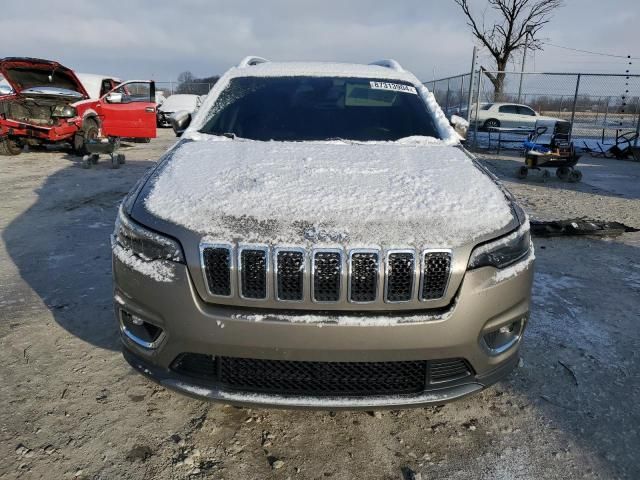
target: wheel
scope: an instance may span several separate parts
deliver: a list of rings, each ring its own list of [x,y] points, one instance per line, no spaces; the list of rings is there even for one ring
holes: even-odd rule
[[[547,170],[543,170],[541,176],[543,183],[545,183],[549,180],[550,176],[551,176],[549,171]]]
[[[4,138],[0,138],[0,155],[8,156],[12,156],[19,155],[22,151],[22,146],[15,141],[7,137],[2,137]]]
[[[99,154],[92,154],[89,159],[92,164],[97,164],[99,160]]]
[[[581,171],[577,170],[572,170],[570,173],[568,178],[569,182],[574,183],[580,182],[582,178],[582,175]]]
[[[120,168],[119,154],[113,154],[111,157],[111,167],[112,169],[116,169]]]
[[[82,129],[77,132],[74,136],[73,141],[73,149],[75,153],[81,155],[85,155],[89,153],[86,148],[86,144],[88,140],[93,140],[97,138],[99,133],[99,127],[97,121],[91,118],[85,120]]]
[[[518,168],[516,172],[517,178],[522,179],[523,179],[527,178],[528,174],[528,169],[526,166],[522,166]]]
[[[89,155],[85,155],[82,157],[81,164],[82,168],[85,169],[89,169],[91,166],[92,165],[91,158]]]
[[[489,119],[484,122],[484,127],[485,129],[492,128],[496,128],[500,127],[500,121],[492,118],[493,119]]]
[[[125,155],[123,154],[116,154],[117,157],[120,164],[125,164],[126,160]]]
[[[558,167],[556,170],[556,175],[559,179],[563,181],[567,181],[571,172],[571,169],[567,167]]]

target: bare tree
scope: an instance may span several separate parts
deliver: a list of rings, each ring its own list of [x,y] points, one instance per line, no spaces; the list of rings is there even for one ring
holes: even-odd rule
[[[453,0],[461,8],[466,17],[474,35],[489,51],[495,62],[497,71],[504,72],[513,53],[524,49],[526,44],[529,50],[542,49],[542,42],[536,36],[543,26],[549,22],[553,11],[563,5],[563,0],[486,0],[489,6],[498,17],[492,25],[485,25],[486,11],[479,15],[475,15],[471,12],[468,0]],[[493,84],[496,96],[502,95],[504,88],[505,73],[492,74],[484,72]],[[527,43],[527,35],[531,36]]]

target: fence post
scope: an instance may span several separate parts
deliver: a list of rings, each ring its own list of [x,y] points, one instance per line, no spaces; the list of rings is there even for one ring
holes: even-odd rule
[[[458,105],[458,110],[460,114],[462,110],[462,104],[464,97],[464,83],[465,75],[463,74],[460,76],[461,80],[461,84],[460,95]]]
[[[576,85],[573,103],[572,109],[571,120],[571,128],[570,132],[569,141],[571,141],[573,136],[574,123],[578,96],[581,77],[581,73],[577,75]]]
[[[477,47],[474,46],[473,50],[471,70],[470,73],[470,77],[469,92],[467,104],[467,111],[466,120],[470,123],[471,108],[473,96],[473,88],[475,76],[475,69],[477,53]]]
[[[482,80],[483,67],[480,67],[478,74],[478,84],[476,100],[475,116],[474,123],[474,148],[477,148],[478,123],[480,92]]]
[[[640,134],[640,110],[638,107],[640,104],[640,98],[637,97],[636,100],[637,100],[636,105],[637,114],[638,116],[636,126],[636,137],[634,143],[634,148],[637,148]]]
[[[451,78],[447,79],[447,91],[445,105],[445,115],[449,115],[449,108],[450,88],[450,79]]]

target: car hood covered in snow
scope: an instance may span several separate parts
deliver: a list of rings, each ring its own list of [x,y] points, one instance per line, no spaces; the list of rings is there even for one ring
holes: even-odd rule
[[[185,228],[209,240],[301,245],[338,244],[353,246],[370,246],[454,247],[476,241],[513,225],[514,219],[510,202],[503,191],[458,147],[447,146],[435,139],[415,137],[395,142],[358,143],[342,141],[328,142],[265,142],[205,136],[195,140],[184,140],[175,147],[147,184],[139,198],[135,210]]]

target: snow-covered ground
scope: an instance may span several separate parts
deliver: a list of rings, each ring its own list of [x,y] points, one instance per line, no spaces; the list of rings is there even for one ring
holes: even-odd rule
[[[628,234],[615,240],[589,239],[534,239],[537,259],[533,310],[523,349],[523,363],[507,380],[480,394],[442,407],[374,413],[247,410],[207,403],[165,390],[130,370],[120,354],[112,307],[109,237],[120,199],[175,138],[169,130],[161,130],[159,139],[126,149],[127,163],[119,170],[110,170],[105,162],[85,171],[65,152],[35,152],[12,158],[0,157],[0,356],[3,367],[0,385],[0,479],[31,478],[76,479],[290,478],[497,479],[640,478],[640,466],[637,462],[640,382],[639,376],[640,234]],[[583,184],[515,180],[512,175],[519,157],[491,157],[483,160],[519,198],[533,218],[567,218],[585,215],[640,226],[640,164],[585,159]]]

